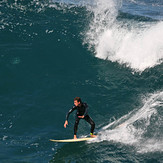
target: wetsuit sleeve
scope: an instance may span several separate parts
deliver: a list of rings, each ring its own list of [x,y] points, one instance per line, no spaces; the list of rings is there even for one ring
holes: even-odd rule
[[[70,109],[66,116],[66,120],[68,120],[70,114],[75,110],[76,110],[76,107],[74,106],[73,105],[72,109]]]
[[[88,106],[85,102],[84,107],[85,105],[85,109],[84,118],[88,113]]]

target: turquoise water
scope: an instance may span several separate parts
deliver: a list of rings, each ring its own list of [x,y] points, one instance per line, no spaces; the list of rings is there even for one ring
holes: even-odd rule
[[[43,162],[58,163],[62,162],[79,163],[86,162],[90,163],[101,162],[107,163],[128,162],[138,162],[161,163],[163,159],[162,155],[163,149],[163,68],[162,62],[163,56],[163,5],[162,1],[144,1],[134,0],[114,1],[110,0],[78,1],[13,1],[0,1],[0,122],[0,162],[5,163],[15,163],[22,162],[28,163]],[[87,102],[89,106],[89,113],[95,122],[96,126],[95,132],[99,137],[95,140],[90,142],[70,143],[65,143],[61,144],[50,142],[49,139],[60,139],[73,138],[74,113],[70,115],[68,128],[63,127],[66,114],[73,104],[73,97],[80,96],[84,102]],[[78,137],[87,136],[90,130],[90,126],[84,121],[80,121],[78,132]]]

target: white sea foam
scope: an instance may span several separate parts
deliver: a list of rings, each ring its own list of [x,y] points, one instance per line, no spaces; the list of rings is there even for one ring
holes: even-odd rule
[[[126,66],[130,67],[135,70],[141,72],[148,68],[150,68],[162,63],[163,57],[163,22],[152,23],[148,22],[139,22],[129,20],[121,21],[122,22],[116,20],[121,3],[115,0],[108,1],[104,0],[96,0],[97,5],[90,9],[93,12],[94,16],[90,23],[89,28],[86,32],[85,41],[91,49],[94,48],[95,56],[102,59],[107,59],[113,62],[117,62],[121,64],[125,64]]]
[[[144,105],[139,109],[134,109],[134,111],[126,115],[102,128],[100,132],[98,133],[98,137],[95,141],[95,142],[108,141],[112,141],[121,143],[135,146],[138,152],[144,153],[146,152],[163,151],[163,131],[161,130],[163,126],[163,111],[162,113],[163,105],[163,92],[157,92],[144,99],[143,100]]]
[[[96,56],[103,59],[108,59],[114,62],[118,62],[122,64],[125,64],[136,70],[140,71],[144,71],[146,68],[150,68],[162,62],[163,56],[163,22],[161,22],[149,28],[142,31],[138,31],[138,29],[131,31],[126,30],[128,29],[117,29],[115,28],[106,30],[100,38],[99,36],[99,41],[97,46],[95,47],[96,49]]]

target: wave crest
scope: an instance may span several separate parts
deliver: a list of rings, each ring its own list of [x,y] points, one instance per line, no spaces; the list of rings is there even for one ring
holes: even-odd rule
[[[141,72],[148,68],[150,68],[162,63],[163,55],[163,33],[161,32],[163,29],[163,22],[143,22],[136,20],[121,19],[119,20],[117,19],[119,10],[122,4],[117,1],[110,1],[109,3],[105,1],[96,1],[100,3],[90,11],[94,12],[93,13],[93,18],[90,23],[89,28],[86,32],[85,41],[89,46],[89,48],[94,50],[95,56],[102,59],[107,59],[113,62],[117,62],[120,64],[124,64],[128,67],[132,68],[133,70]]]

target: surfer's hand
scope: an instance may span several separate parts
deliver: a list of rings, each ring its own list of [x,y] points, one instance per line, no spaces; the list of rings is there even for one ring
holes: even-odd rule
[[[78,116],[78,118],[84,118],[84,114],[83,116]]]
[[[68,121],[66,120],[64,124],[65,129],[68,124]]]

